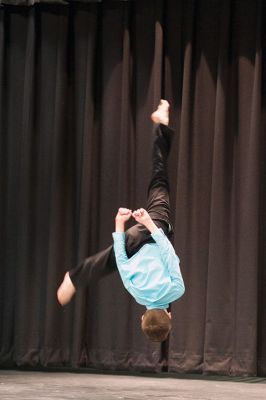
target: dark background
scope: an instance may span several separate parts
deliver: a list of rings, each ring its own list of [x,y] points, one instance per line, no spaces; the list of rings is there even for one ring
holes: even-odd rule
[[[138,0],[134,1],[72,2],[54,1],[27,7],[37,1],[1,1],[0,16],[0,328],[0,364],[1,368],[26,367],[58,367],[138,371],[215,373],[229,375],[266,375],[265,224],[266,217],[265,194],[265,95],[266,17],[264,1],[255,0]],[[117,273],[107,276],[90,289],[77,294],[75,300],[63,309],[56,302],[56,290],[65,272],[85,257],[110,244],[116,210],[120,206],[134,208],[145,205],[146,187],[149,177],[149,156],[152,142],[150,114],[162,96],[171,102],[171,124],[176,131],[170,162],[172,216],[175,229],[174,245],[179,256],[187,291],[181,300],[172,304],[173,330],[168,342],[162,345],[147,342],[139,327],[143,309],[125,291]]]

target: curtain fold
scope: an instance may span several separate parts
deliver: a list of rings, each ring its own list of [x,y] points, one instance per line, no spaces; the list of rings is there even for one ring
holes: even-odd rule
[[[265,37],[265,8],[262,1],[200,1],[148,0],[150,1],[90,2],[63,4],[37,4],[33,7],[0,7],[0,182],[1,186],[0,209],[0,367],[86,367],[112,370],[190,372],[232,375],[264,375],[266,370],[265,345],[265,253],[264,249],[265,195],[264,129],[265,125],[265,51],[263,45]],[[72,303],[63,309],[57,304],[56,290],[65,272],[86,257],[110,245],[116,211],[119,206],[134,208],[145,206],[146,192],[150,174],[150,158],[153,138],[150,115],[162,96],[171,102],[170,123],[176,131],[169,163],[173,223],[175,231],[174,245],[179,256],[186,287],[185,296],[171,305],[173,329],[168,341],[162,345],[147,342],[140,329],[141,314],[145,311],[126,292],[117,273],[109,274],[93,286],[77,293]]]

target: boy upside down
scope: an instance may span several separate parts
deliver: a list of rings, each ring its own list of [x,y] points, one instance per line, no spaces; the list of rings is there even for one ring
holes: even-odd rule
[[[167,168],[167,161],[171,146],[173,131],[168,127],[169,121],[169,103],[165,100],[161,100],[156,111],[152,113],[151,118],[156,125],[152,156],[152,175],[148,190],[148,196],[146,208],[140,208],[134,211],[127,208],[119,208],[115,220],[115,231],[113,235],[113,245],[95,255],[87,258],[75,268],[66,273],[64,279],[57,292],[57,297],[60,304],[65,305],[69,302],[77,290],[92,283],[96,279],[113,270],[118,270],[124,286],[137,302],[146,307],[146,311],[142,317],[141,327],[145,335],[152,341],[162,342],[167,338],[171,328],[171,313],[167,311],[170,303],[178,299],[183,295],[185,290],[179,264],[179,259],[169,239],[172,232],[172,227],[170,222],[169,187]],[[129,229],[125,230],[126,223],[132,217],[137,223]]]

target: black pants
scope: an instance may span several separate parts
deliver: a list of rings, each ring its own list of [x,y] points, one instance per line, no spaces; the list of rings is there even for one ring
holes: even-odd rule
[[[169,186],[167,168],[167,161],[171,146],[173,131],[167,126],[161,124],[156,126],[153,146],[152,159],[152,174],[150,183],[148,189],[148,196],[146,209],[157,226],[163,229],[164,233],[169,237],[172,232],[172,227],[170,223]],[[95,280],[117,269],[113,247],[109,246],[108,248],[94,255],[87,258],[76,267],[68,272],[75,288],[80,288],[89,285]],[[142,224],[137,224],[126,231],[126,250],[129,258],[135,254],[144,244],[154,242],[149,231]]]

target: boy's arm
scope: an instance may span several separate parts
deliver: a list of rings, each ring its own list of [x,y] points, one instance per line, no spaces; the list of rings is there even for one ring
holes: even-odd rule
[[[125,224],[130,218],[132,214],[132,210],[125,208],[119,208],[115,220],[115,233],[113,233],[114,245],[114,247],[116,259],[118,266],[123,263],[127,261],[128,259],[125,248]]]
[[[125,230],[125,223],[131,218],[132,214],[132,210],[125,208],[120,207],[115,218],[115,228],[116,232],[124,232]]]
[[[151,233],[152,236],[156,243],[158,244],[161,256],[164,263],[167,267],[172,280],[178,280],[180,286],[184,287],[183,279],[181,273],[179,263],[179,259],[175,252],[174,248],[162,230],[157,227],[151,218],[148,212],[142,208],[135,211],[132,214],[136,221],[143,224]]]
[[[152,233],[152,236],[159,248],[160,253],[163,263],[167,266],[169,273],[171,279],[174,286],[174,290],[176,294],[176,298],[180,298],[185,292],[185,287],[183,279],[180,268],[180,261],[172,245],[162,230],[163,229],[158,229]]]
[[[117,266],[122,280],[126,288],[128,285],[129,274],[125,266],[126,262],[127,264],[128,259],[125,247],[125,224],[132,215],[132,211],[128,209],[124,208],[119,208],[118,212],[115,219],[115,232],[111,235],[113,235],[114,245],[114,249]]]
[[[158,229],[152,233],[152,236],[159,248],[160,254],[162,258],[164,264],[168,266],[168,270],[172,279],[182,279],[180,268],[179,263],[180,265],[180,260],[176,254],[174,249],[172,245],[162,230],[163,229]]]
[[[128,260],[127,254],[125,248],[125,234],[126,233],[117,231],[113,233],[114,249],[117,265],[119,269],[121,268],[122,264],[126,263]]]

